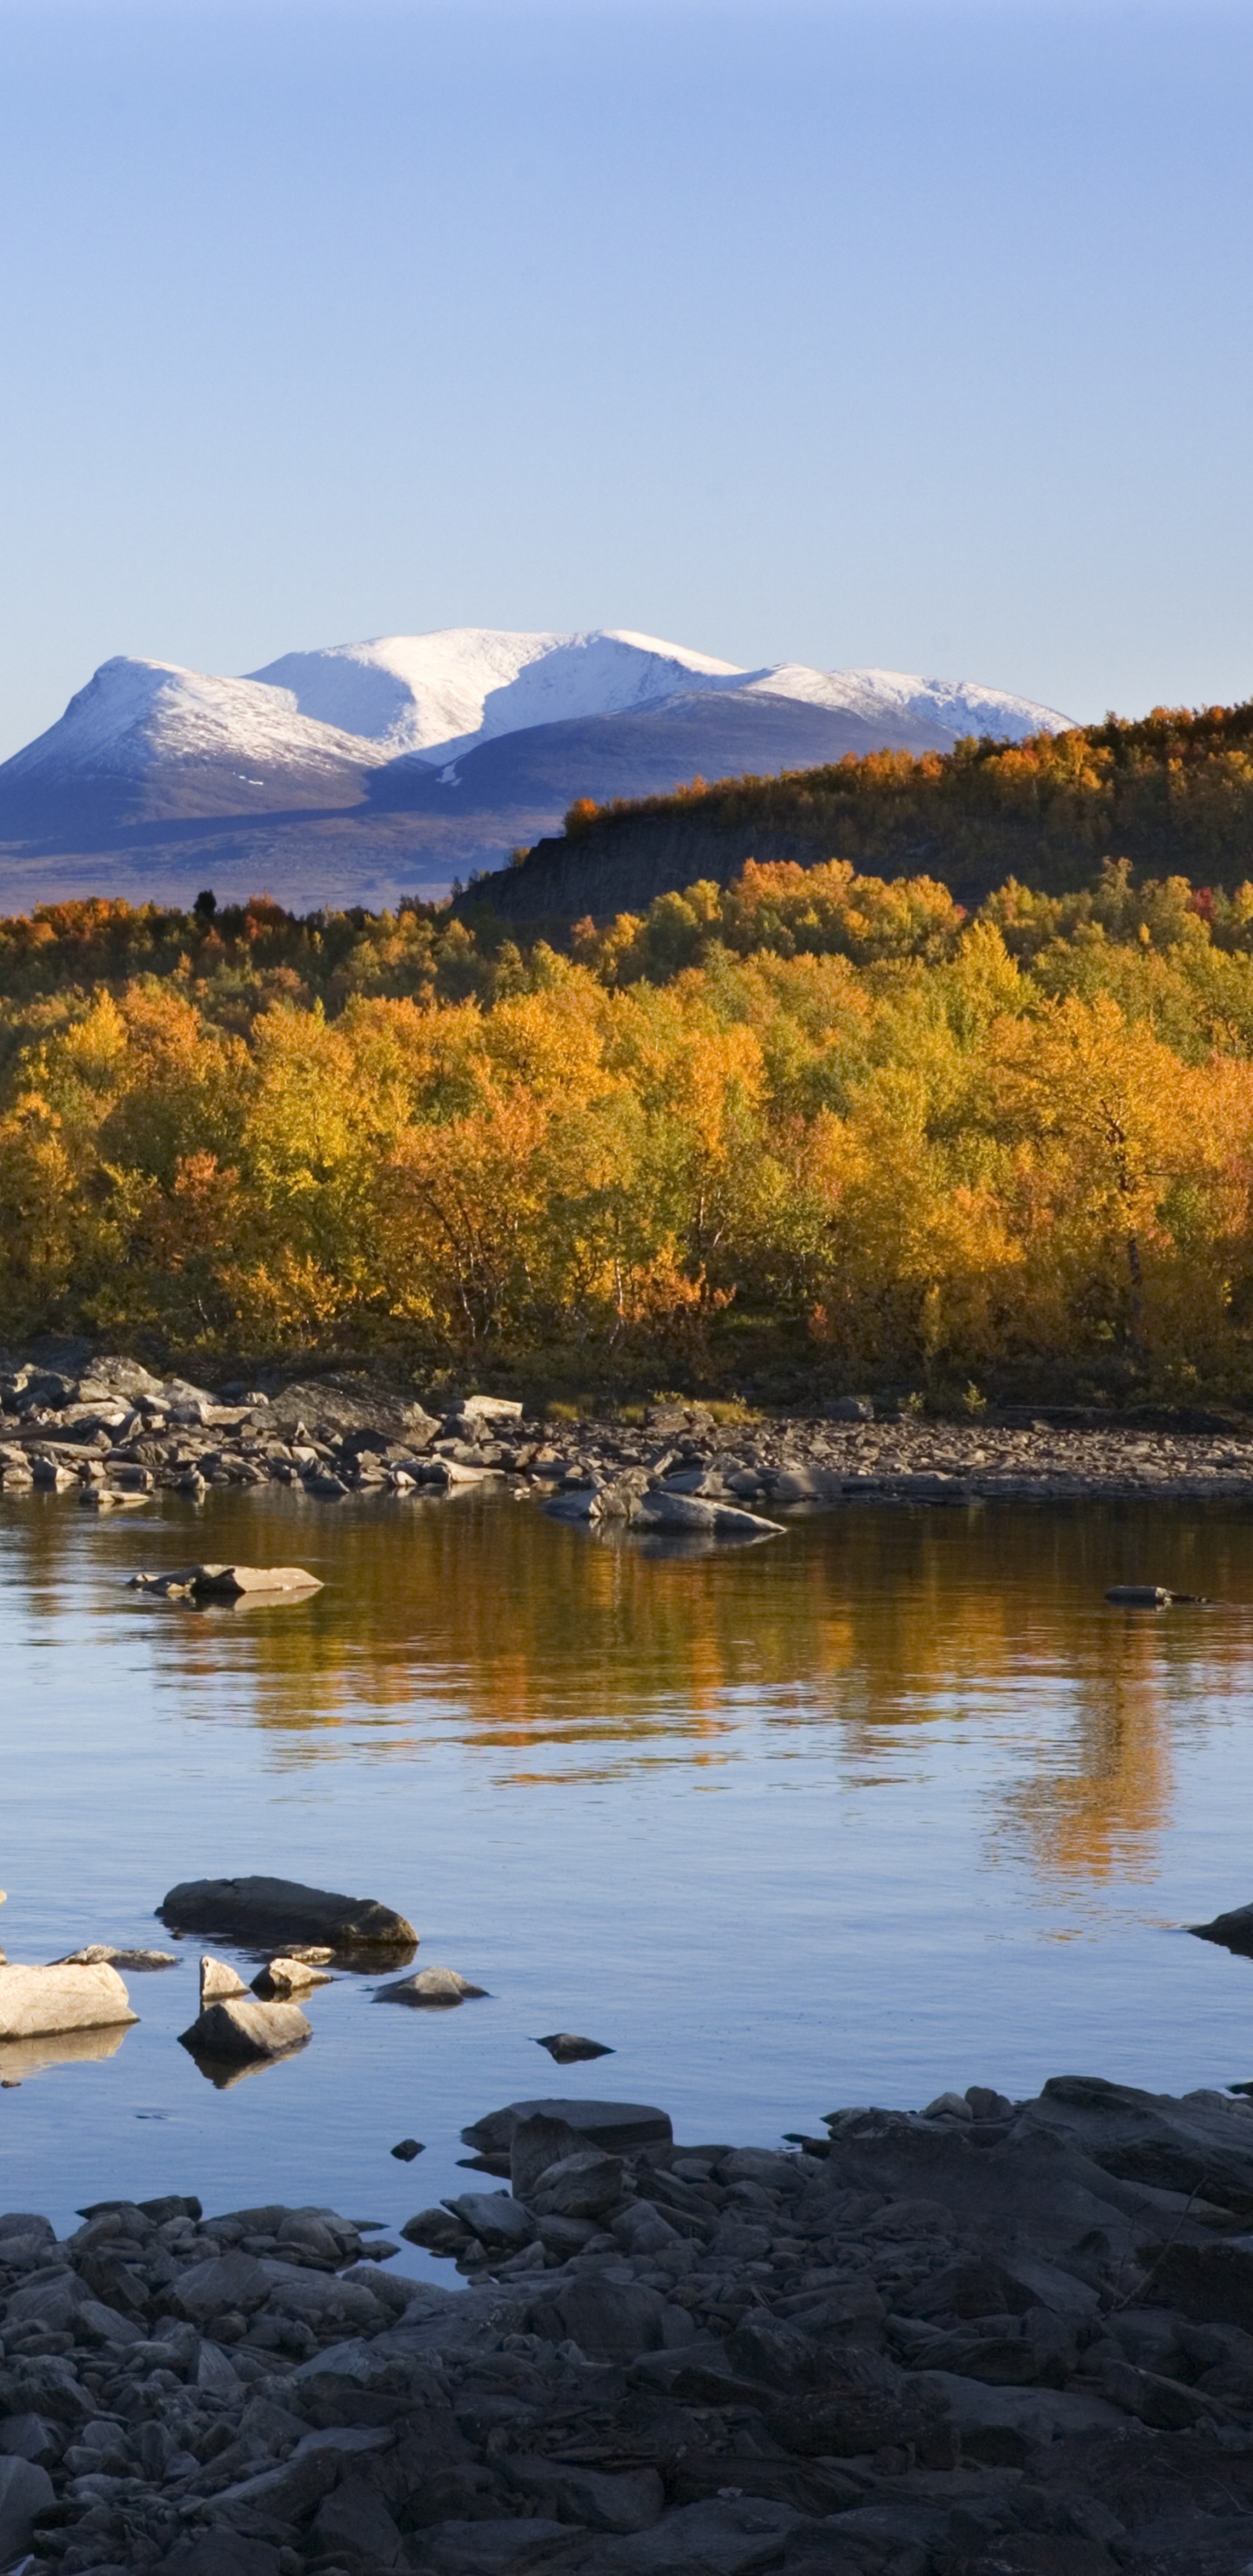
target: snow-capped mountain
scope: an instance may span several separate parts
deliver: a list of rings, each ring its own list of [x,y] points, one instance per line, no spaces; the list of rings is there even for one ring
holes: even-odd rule
[[[0,909],[86,886],[182,900],[188,873],[240,894],[266,886],[292,903],[379,901],[501,863],[514,846],[555,830],[570,801],[661,793],[694,776],[770,775],[884,748],[945,750],[970,731],[1014,738],[1067,726],[1058,711],[992,689],[873,669],[824,672],[794,662],[747,669],[630,630],[527,634],[467,627],[292,653],[243,678],[212,676],[166,662],[118,657],[104,663],[51,727],[0,768]]]
[[[696,688],[738,688],[761,675],[653,638],[622,631],[558,634],[455,628],[418,636],[398,636],[286,655],[249,677],[289,692],[301,714],[368,737],[394,755],[417,754],[440,764],[488,739],[526,727],[616,713]]]
[[[1067,720],[1050,708],[963,682],[951,683],[876,669],[826,673],[795,663],[744,669],[659,639],[623,630],[558,634],[455,628],[418,636],[399,636],[287,655],[248,676],[289,693],[300,715],[370,739],[392,756],[415,755],[444,766],[485,742],[525,728],[624,713],[702,691],[769,694],[858,715],[875,724],[928,721],[952,739],[969,730],[1021,737],[1036,730],[1063,730]]]
[[[349,804],[364,793],[363,771],[387,758],[379,746],[300,715],[291,694],[242,679],[220,678],[164,663],[115,656],[73,697],[60,720],[0,767],[0,830],[19,812],[29,812],[36,830],[46,800],[86,802],[103,821],[126,816],[259,811],[296,804]]]

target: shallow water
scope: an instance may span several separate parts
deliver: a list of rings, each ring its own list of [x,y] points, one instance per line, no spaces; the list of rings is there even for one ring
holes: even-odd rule
[[[412,1916],[425,1964],[450,1964],[490,1989],[490,1999],[441,2014],[375,2006],[372,1979],[345,1977],[310,2001],[315,2038],[298,2056],[216,2091],[175,2040],[195,2012],[195,1940],[177,1970],[129,1979],[139,2025],[0,2094],[0,2206],[44,2209],[60,2223],[93,2198],[197,2190],[210,2210],[272,2199],[323,2202],[388,2225],[472,2180],[457,2169],[461,2125],[509,2099],[562,2091],[663,2103],[682,2138],[772,2142],[842,2102],[913,2104],[976,2080],[1019,2094],[1066,2068],[1177,2090],[1253,2075],[1253,1965],[1169,1928],[1253,1898],[1253,1514],[1214,1507],[855,1511],[792,1521],[780,1540],[708,1553],[597,1538],[502,1496],[324,1506],[269,1487],[96,1519],[52,1494],[0,1501],[0,1880],[10,1892],[0,1927],[11,1960],[51,1958],[90,1940],[173,1946],[152,1915],[166,1888],[187,1876],[267,1871],[380,1897]],[[327,1588],[296,1605],[195,1611],[129,1593],[128,1574],[203,1558],[306,1563]],[[1217,1596],[1213,1606],[1148,1616],[1108,1608],[1102,1594],[1116,1580],[1154,1580]],[[617,2054],[560,2071],[533,2042],[554,2028],[591,2034]],[[388,2151],[407,2134],[428,2150],[405,2168]]]

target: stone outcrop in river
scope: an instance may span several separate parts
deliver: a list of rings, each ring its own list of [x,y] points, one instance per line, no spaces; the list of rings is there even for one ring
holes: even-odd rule
[[[944,2096],[929,2114],[843,2110],[791,2152],[653,2140],[621,2151],[589,2144],[575,2104],[515,2105],[474,2130],[507,2143],[512,2187],[466,2193],[411,2231],[456,2247],[468,2290],[396,2278],[362,2257],[394,2251],[330,2211],[270,2205],[205,2220],[195,2199],[99,2204],[64,2241],[39,2216],[0,2216],[0,2564],[33,2549],[35,2569],[155,2571],[155,2576],[377,2576],[768,2576],[1243,2576],[1253,2543],[1253,2107],[1209,2091],[1174,2100],[1086,2078],[1061,2078],[1016,2106],[986,2087]]]

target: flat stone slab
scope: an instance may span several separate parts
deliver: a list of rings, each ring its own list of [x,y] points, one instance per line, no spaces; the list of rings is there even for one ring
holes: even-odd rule
[[[362,1952],[408,1958],[417,1946],[417,1934],[408,1919],[378,1901],[327,1891],[271,1876],[208,1879],[182,1883],[168,1891],[156,1913],[172,1929],[206,1933],[264,1943],[274,1953],[290,1943],[327,1946],[336,1952]]]
[[[94,2028],[131,2024],[139,2018],[131,2008],[125,1983],[112,1965],[103,1963],[32,1966],[0,1966],[0,2041],[24,2039]]]
[[[241,1596],[310,1593],[324,1587],[321,1580],[301,1567],[286,1566],[262,1568],[235,1564],[200,1564],[167,1574],[138,1574],[130,1578],[128,1587],[166,1598],[221,1598],[235,1600]]]
[[[492,2113],[462,2130],[462,2140],[481,2154],[508,2154],[516,2127],[521,2121],[539,2118],[561,2121],[589,2145],[617,2153],[632,2152],[648,2144],[673,2142],[671,2117],[658,2107],[627,2103],[550,2097],[517,2102]]]

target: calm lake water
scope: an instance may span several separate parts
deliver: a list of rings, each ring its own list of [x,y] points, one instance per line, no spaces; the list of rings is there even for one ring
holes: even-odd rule
[[[418,1964],[451,1964],[490,1990],[490,1999],[437,2015],[375,2006],[371,1980],[346,1977],[311,2000],[315,2037],[300,2055],[217,2091],[175,2041],[196,2010],[195,1940],[177,1970],[128,1980],[140,2021],[97,2059],[58,2065],[0,2094],[0,2205],[69,2214],[97,2197],[197,2190],[210,2210],[270,2199],[324,2202],[389,2225],[458,2187],[461,2125],[513,2097],[572,2091],[663,2103],[682,2138],[772,2142],[841,2103],[916,2104],[978,2080],[1018,2094],[1076,2068],[1173,2090],[1253,2075],[1253,1966],[1170,1928],[1253,1898],[1253,1515],[1214,1507],[854,1511],[795,1521],[773,1543],[701,1554],[597,1538],[502,1496],[323,1506],[268,1488],[96,1519],[69,1494],[0,1501],[0,1672],[3,1676],[0,1934],[12,1960],[46,1960],[89,1940],[172,1946],[152,1914],[168,1886],[189,1876],[266,1871],[379,1897],[407,1912],[422,1934]],[[194,1612],[129,1593],[126,1576],[202,1558],[305,1563],[327,1588],[295,1606]],[[1107,1607],[1106,1584],[1139,1578],[1217,1595],[1216,1606],[1145,1616]],[[615,2056],[558,2071],[533,2039],[560,2028],[612,2044]],[[388,2153],[407,2134],[428,2147],[408,2168]]]

